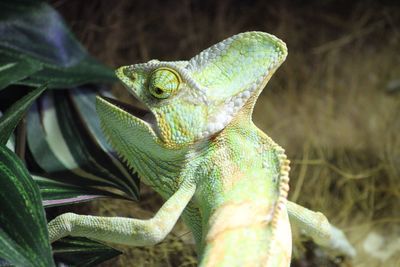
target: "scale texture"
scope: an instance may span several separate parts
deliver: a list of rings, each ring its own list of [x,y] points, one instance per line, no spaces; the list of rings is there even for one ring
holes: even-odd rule
[[[84,236],[98,240],[137,246],[157,244],[170,232],[180,215],[194,234],[201,266],[289,266],[292,246],[289,217],[293,225],[301,228],[319,244],[350,256],[355,253],[341,231],[331,225],[322,214],[313,212],[286,200],[289,188],[289,163],[283,149],[252,123],[252,113],[256,100],[272,75],[288,55],[286,45],[273,35],[261,32],[246,32],[231,37],[205,50],[188,61],[166,61],[152,60],[147,63],[121,67],[116,71],[117,75],[131,93],[147,107],[148,111],[140,115],[133,113],[116,101],[99,97],[97,101],[97,109],[103,129],[112,145],[144,182],[160,194],[166,201],[154,217],[148,220],[78,215],[69,213],[60,216],[49,223],[50,239],[53,241],[67,235]]]

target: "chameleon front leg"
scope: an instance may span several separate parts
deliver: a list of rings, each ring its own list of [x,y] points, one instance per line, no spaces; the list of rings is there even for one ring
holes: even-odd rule
[[[193,196],[196,188],[194,184],[187,184],[181,186],[165,203],[156,214],[153,218],[146,220],[118,217],[104,217],[83,215],[79,215],[72,213],[66,213],[57,217],[48,224],[50,243],[68,235],[85,237],[101,241],[109,242],[134,246],[142,246],[153,245],[161,242],[172,229],[182,212]]]
[[[300,228],[305,234],[313,239],[313,241],[319,245],[340,253],[340,254],[352,257],[356,256],[356,252],[352,245],[351,245],[342,231],[329,223],[328,219],[321,213],[312,211],[297,204],[289,201],[287,203],[287,208],[291,224],[296,226]]]

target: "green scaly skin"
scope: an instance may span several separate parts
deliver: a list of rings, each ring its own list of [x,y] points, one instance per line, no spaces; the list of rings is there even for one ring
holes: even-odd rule
[[[319,244],[350,256],[355,253],[341,231],[329,224],[324,216],[287,201],[289,163],[282,149],[252,123],[253,107],[260,93],[272,75],[286,57],[287,51],[285,44],[273,35],[260,32],[246,32],[231,37],[209,48],[188,61],[169,62],[154,60],[144,63],[120,68],[115,72],[131,93],[146,105],[149,111],[142,116],[134,115],[122,104],[112,99],[97,98],[97,110],[105,133],[116,150],[139,175],[142,180],[160,194],[166,201],[154,217],[148,220],[124,218],[87,216],[70,213],[63,214],[49,223],[50,240],[54,241],[67,235],[82,236],[102,241],[138,246],[155,244],[163,240],[181,215],[193,234],[196,242],[201,266],[289,266],[291,254],[291,231],[289,221],[302,229]]]

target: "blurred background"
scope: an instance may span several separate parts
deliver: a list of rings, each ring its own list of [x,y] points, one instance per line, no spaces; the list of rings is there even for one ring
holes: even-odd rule
[[[287,60],[277,72],[261,95],[255,109],[254,119],[257,125],[285,149],[292,163],[289,199],[314,210],[321,211],[336,225],[343,229],[357,249],[358,255],[353,261],[331,256],[296,233],[293,266],[400,266],[400,27],[400,3],[393,1],[261,1],[220,0],[216,1],[150,1],[140,0],[98,1],[59,0],[50,2],[65,18],[69,25],[91,54],[112,67],[144,62],[154,58],[161,60],[177,60],[188,59],[213,44],[236,33],[252,30],[264,31],[276,35],[287,43],[289,54]],[[155,247],[130,249],[121,247],[125,254],[103,266],[196,266],[196,257],[191,236],[180,221],[168,239]],[[149,218],[163,203],[159,196],[143,185],[140,204],[117,200],[103,200],[77,206],[83,212],[113,216],[125,216]],[[118,84],[112,90],[127,101],[133,101]]]

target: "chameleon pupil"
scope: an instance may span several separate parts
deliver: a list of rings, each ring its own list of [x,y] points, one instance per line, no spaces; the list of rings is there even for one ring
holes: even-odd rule
[[[163,91],[161,88],[157,87],[155,89],[155,93],[159,95],[160,95],[164,92]]]

